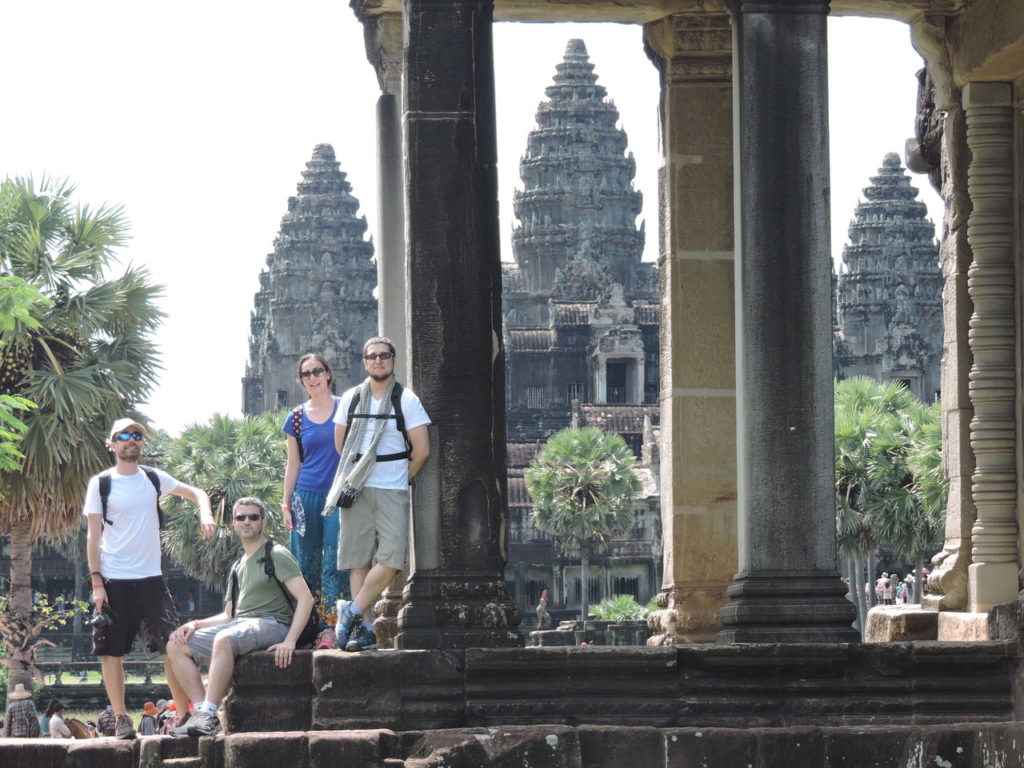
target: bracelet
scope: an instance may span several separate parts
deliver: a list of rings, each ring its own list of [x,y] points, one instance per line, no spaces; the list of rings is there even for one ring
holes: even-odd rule
[[[195,631],[201,628],[201,622],[198,620],[193,620],[193,631]]]

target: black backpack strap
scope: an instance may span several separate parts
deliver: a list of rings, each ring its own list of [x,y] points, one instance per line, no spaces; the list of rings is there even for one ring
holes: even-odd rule
[[[304,463],[304,453],[301,436],[302,426],[302,419],[303,405],[298,405],[291,412],[291,422],[298,449],[299,464]]]
[[[109,473],[102,473],[98,479],[98,486],[102,510],[102,522],[107,525],[113,525],[108,516],[108,502],[111,489],[111,477]]]
[[[156,490],[156,510],[160,529],[163,530],[165,527],[165,519],[160,502],[161,490],[159,476],[153,468],[146,466],[141,467]]]
[[[237,605],[238,585],[236,569],[237,563],[232,565],[231,572],[230,603],[232,608],[231,617],[233,619],[237,612]]]
[[[386,415],[374,414],[355,414],[354,410],[359,398],[359,392],[355,394],[349,408],[349,424],[352,418],[386,419],[395,418],[396,427],[402,435],[406,447],[405,451],[389,454],[378,454],[375,458],[376,462],[385,462],[411,458],[412,445],[405,427],[405,421],[401,405],[402,385],[396,380],[391,394],[392,413]],[[362,457],[362,454],[356,454],[356,460]]]

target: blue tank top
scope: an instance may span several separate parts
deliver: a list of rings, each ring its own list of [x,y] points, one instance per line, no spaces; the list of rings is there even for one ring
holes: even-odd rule
[[[305,408],[302,409],[301,438],[304,458],[297,478],[296,489],[307,492],[322,493],[329,491],[339,462],[340,456],[335,447],[335,428],[334,419],[339,403],[339,398],[334,397],[334,407],[330,417],[322,424],[313,423],[308,417]],[[290,411],[285,419],[283,429],[285,433],[295,437]]]

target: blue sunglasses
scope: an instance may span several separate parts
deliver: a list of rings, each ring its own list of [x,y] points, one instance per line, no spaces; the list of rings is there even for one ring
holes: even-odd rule
[[[118,433],[115,437],[116,441],[126,442],[130,440],[143,441],[145,436],[140,432],[137,431],[133,432],[124,432]]]

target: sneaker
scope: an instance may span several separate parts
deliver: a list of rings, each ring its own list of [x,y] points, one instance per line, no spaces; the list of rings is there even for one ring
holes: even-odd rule
[[[318,649],[336,649],[338,646],[335,630],[327,628],[320,632],[316,639],[315,648]]]
[[[214,736],[220,731],[221,727],[220,721],[216,714],[204,710],[194,712],[186,728],[187,735],[210,736]]]
[[[170,735],[178,737],[188,736],[188,728],[191,718],[191,712],[188,712],[180,722],[170,731]]]
[[[363,624],[359,624],[354,630],[351,638],[345,646],[345,650],[351,652],[356,652],[377,649],[377,639],[373,631]]]
[[[119,740],[131,740],[136,738],[136,733],[133,727],[131,719],[127,714],[121,714],[116,716],[115,729],[115,738]]]
[[[336,647],[342,648],[346,648],[353,628],[357,623],[357,617],[351,610],[352,601],[337,600],[337,621],[335,633],[335,639]]]

